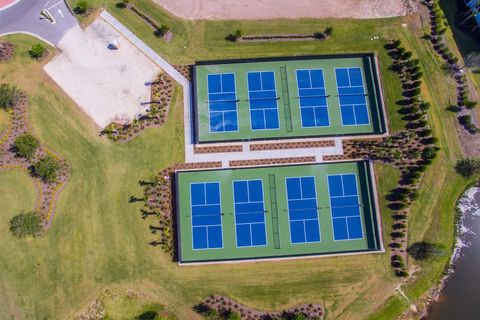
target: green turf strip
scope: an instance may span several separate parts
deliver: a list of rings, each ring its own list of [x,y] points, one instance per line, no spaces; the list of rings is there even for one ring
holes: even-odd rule
[[[258,139],[347,135],[374,134],[380,134],[385,133],[384,113],[380,95],[379,81],[372,54],[357,55],[314,57],[306,59],[286,60],[280,59],[248,62],[198,63],[195,68],[195,97],[196,137],[198,142],[228,141]],[[277,95],[277,103],[279,114],[280,128],[273,130],[251,130],[248,96],[247,73],[253,71],[274,71]],[[219,74],[222,73],[234,73],[236,90],[239,130],[234,132],[210,132],[209,127],[208,88],[207,78],[208,74]],[[370,123],[367,125],[343,126],[342,123],[334,69],[343,67],[361,67],[365,89],[368,94],[367,101]],[[322,69],[324,77],[326,91],[330,125],[325,127],[302,128],[296,72],[301,69]]]
[[[184,263],[206,261],[233,260],[310,255],[333,253],[368,251],[379,251],[379,246],[376,216],[373,195],[372,182],[368,161],[272,167],[234,169],[224,170],[189,171],[177,172],[176,176],[177,192],[177,219],[179,234],[179,260]],[[266,215],[267,246],[237,248],[236,241],[234,208],[233,199],[233,180],[263,179],[264,206]],[[200,182],[220,182],[220,187],[223,236],[223,249],[210,249],[194,250],[192,244],[192,234],[190,188],[190,184]],[[314,176],[316,185],[321,241],[313,243],[291,244],[290,237],[285,181],[286,177],[307,177]],[[364,239],[334,241],[333,236],[333,231],[328,189],[327,174],[355,173],[357,177],[359,200],[362,205],[361,215]]]

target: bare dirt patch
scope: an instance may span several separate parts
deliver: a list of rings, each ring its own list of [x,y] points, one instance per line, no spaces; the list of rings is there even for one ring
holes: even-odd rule
[[[144,114],[149,105],[151,88],[149,83],[154,80],[160,71],[159,67],[148,58],[102,19],[99,18],[83,31],[80,27],[72,28],[64,37],[58,45],[61,50],[61,54],[55,57],[50,63],[45,66],[45,70],[80,107],[102,128],[111,122],[125,123],[131,121],[140,114]],[[118,43],[119,50],[112,50],[107,47],[113,40]]]
[[[418,9],[418,0],[412,0],[294,0],[244,0],[240,1],[236,0],[153,0],[158,4],[178,16],[187,19],[196,20],[209,19],[213,20],[232,19],[262,19],[285,18],[299,18],[303,17],[318,18],[356,18],[363,19],[402,16],[415,13]]]

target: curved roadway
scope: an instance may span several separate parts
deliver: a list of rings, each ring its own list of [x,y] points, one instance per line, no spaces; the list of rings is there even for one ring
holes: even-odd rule
[[[70,11],[64,0],[21,0],[9,6],[8,4],[13,1],[0,0],[1,5],[4,1],[5,9],[0,8],[0,36],[3,35],[17,33],[24,33],[33,35],[43,40],[52,45],[56,45],[67,31],[77,25],[77,21]],[[48,19],[41,15],[42,10],[47,10],[53,18],[53,23]]]

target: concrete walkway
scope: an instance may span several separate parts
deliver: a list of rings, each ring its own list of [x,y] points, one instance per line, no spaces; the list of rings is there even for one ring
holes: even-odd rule
[[[192,116],[193,112],[192,103],[192,83],[182,75],[171,65],[111,15],[107,12],[103,11],[100,16],[162,69],[183,87],[184,108],[185,156],[185,163],[191,163],[221,161],[223,167],[229,167],[229,161],[237,160],[276,159],[282,158],[301,157],[307,157],[314,156],[317,162],[323,162],[323,155],[339,155],[343,154],[342,138],[325,139],[325,140],[335,140],[335,147],[294,149],[255,151],[250,151],[250,142],[242,142],[243,152],[219,153],[212,153],[198,154],[194,153],[194,138],[191,129],[193,126],[193,121]],[[287,142],[292,140],[278,140],[277,143]],[[322,140],[320,139],[310,139],[307,141],[316,140]],[[225,144],[214,144],[217,145],[227,145]],[[209,144],[204,146],[211,146]]]

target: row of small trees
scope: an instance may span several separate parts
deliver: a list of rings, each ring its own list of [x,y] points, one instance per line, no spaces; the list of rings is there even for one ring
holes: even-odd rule
[[[402,82],[402,92],[403,100],[399,101],[400,108],[399,112],[404,115],[403,119],[407,121],[406,126],[407,131],[385,139],[380,145],[389,149],[388,153],[393,159],[395,164],[403,170],[399,186],[391,191],[387,198],[390,202],[389,207],[395,211],[393,229],[390,235],[392,239],[390,246],[394,251],[391,257],[391,264],[397,276],[404,277],[408,275],[404,258],[399,252],[403,252],[403,248],[406,241],[407,229],[407,210],[419,196],[418,185],[427,167],[437,155],[438,149],[435,145],[437,138],[433,137],[428,121],[427,112],[430,107],[430,103],[423,101],[421,95],[421,89],[423,73],[418,59],[413,58],[413,53],[404,48],[400,40],[388,42],[385,47],[394,62],[389,69],[398,74]]]
[[[447,20],[439,4],[438,0],[423,0],[429,10],[431,21],[431,29],[430,34],[426,35],[425,38],[429,39],[431,42],[435,51],[440,55],[445,62],[444,70],[451,72],[455,79],[456,83],[457,102],[456,105],[448,107],[451,111],[458,112],[462,111],[464,108],[468,110],[475,108],[478,103],[470,100],[469,97],[468,87],[465,76],[462,71],[469,63],[475,63],[475,57],[471,57],[471,59],[466,59],[466,65],[462,67],[459,64],[459,60],[449,48],[446,42],[444,35],[448,25]],[[458,117],[459,122],[469,133],[474,134],[478,132],[478,129],[473,122],[471,116],[467,114],[464,114]]]

